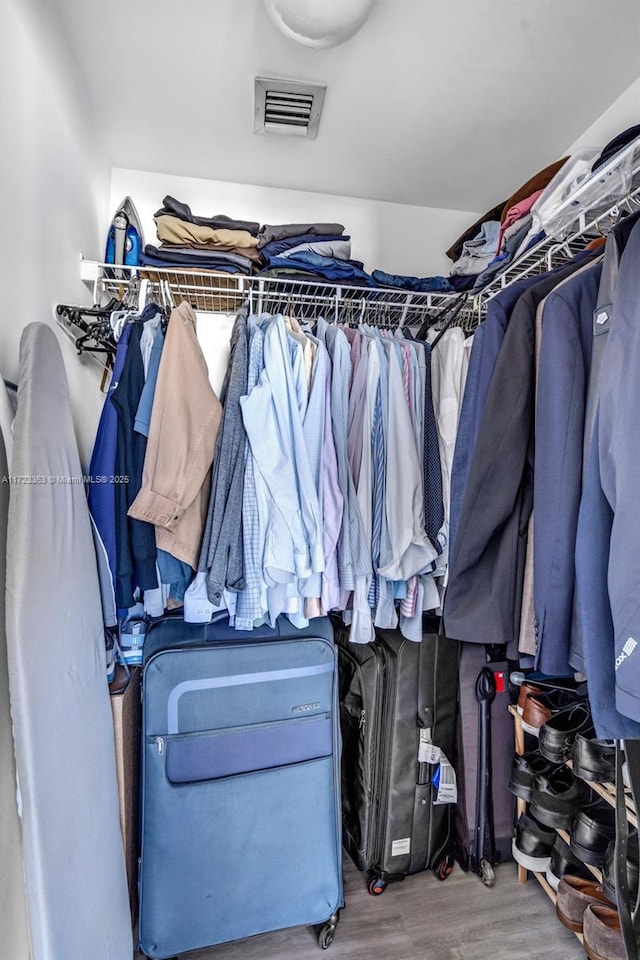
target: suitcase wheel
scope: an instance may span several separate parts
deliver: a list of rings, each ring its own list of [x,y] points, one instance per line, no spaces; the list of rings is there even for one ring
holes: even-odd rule
[[[318,944],[321,949],[326,950],[333,942],[338,921],[338,913],[332,915],[322,927],[318,935]]]
[[[374,876],[369,880],[368,885],[368,891],[370,895],[374,896],[381,895],[387,887],[387,882],[380,878]]]
[[[434,869],[434,875],[438,880],[443,881],[447,879],[452,873],[454,866],[454,858],[450,855],[441,859]]]
[[[488,887],[493,887],[495,880],[495,875],[493,867],[489,861],[483,859],[480,864],[480,874],[479,874],[483,884]]]

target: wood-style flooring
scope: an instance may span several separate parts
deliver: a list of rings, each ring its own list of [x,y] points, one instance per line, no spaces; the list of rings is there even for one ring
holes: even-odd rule
[[[497,869],[495,887],[485,888],[477,877],[463,873],[458,866],[446,881],[440,882],[430,873],[417,874],[391,886],[379,897],[368,895],[363,877],[345,856],[344,869],[346,907],[341,914],[334,942],[327,951],[320,951],[312,928],[301,927],[275,932],[186,954],[185,960],[265,960],[356,960],[584,960],[585,955],[576,937],[558,922],[553,905],[534,878],[524,885],[518,885],[515,864],[504,864]]]

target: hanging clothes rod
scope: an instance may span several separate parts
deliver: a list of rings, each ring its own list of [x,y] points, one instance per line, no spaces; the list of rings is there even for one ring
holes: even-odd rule
[[[407,325],[418,326],[444,306],[457,301],[459,293],[421,293],[393,288],[364,287],[303,280],[238,276],[169,268],[118,266],[82,260],[81,265],[81,278],[92,287],[94,303],[99,304],[106,296],[125,297],[128,286],[140,279],[148,282],[150,294],[155,296],[163,283],[176,304],[187,299],[196,311],[212,313],[234,313],[246,302],[255,313],[297,311],[302,319],[310,319],[322,315],[329,321],[361,321],[383,326],[396,327]]]

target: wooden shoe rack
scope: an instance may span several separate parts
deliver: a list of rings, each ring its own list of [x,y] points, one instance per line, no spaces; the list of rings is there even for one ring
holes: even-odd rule
[[[522,720],[515,707],[511,705],[508,709],[514,718],[515,730],[515,754],[522,755],[525,751],[525,732],[522,725]],[[616,795],[615,786],[611,783],[596,783],[589,781],[585,781],[590,788],[607,802],[615,809],[616,801]],[[625,788],[625,802],[629,824],[637,829],[638,819],[630,792]],[[548,882],[544,873],[532,872],[534,876],[555,906],[557,898],[556,894]],[[529,873],[527,869],[518,864],[517,868],[519,884],[527,882]],[[590,864],[584,864],[598,882],[602,883],[602,873],[600,869]],[[517,817],[526,811],[527,802],[517,796],[516,801]],[[556,828],[556,832],[568,845],[570,841],[569,832]],[[582,933],[576,932],[576,937],[583,943]],[[566,765],[572,769],[572,760],[566,760]]]

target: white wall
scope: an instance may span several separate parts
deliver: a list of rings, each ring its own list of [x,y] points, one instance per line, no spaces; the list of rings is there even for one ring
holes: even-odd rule
[[[74,71],[68,55],[43,4],[29,0],[2,0],[0,7],[0,143],[0,272],[0,375],[17,381],[19,341],[24,326],[31,321],[44,321],[56,327],[51,307],[58,301],[87,302],[87,291],[78,280],[78,256],[98,256],[108,195],[109,162],[100,152],[82,82]],[[20,827],[16,806],[14,761],[3,654],[0,712],[4,733],[0,745],[1,814],[0,853],[2,880],[0,887],[1,954],[14,960],[29,958]],[[80,365],[70,340],[60,332],[80,440],[86,457],[101,403],[97,365]]]
[[[581,147],[604,146],[619,133],[632,126],[640,123],[640,78],[638,78],[565,152],[572,153]]]
[[[449,273],[451,265],[444,252],[466,227],[476,219],[478,214],[369,200],[145,172],[116,168],[112,171],[111,190],[111,208],[115,209],[125,195],[131,195],[142,219],[147,243],[156,243],[153,214],[162,204],[164,196],[169,194],[189,204],[196,215],[204,216],[223,213],[233,217],[267,223],[308,222],[341,222],[352,237],[352,258],[363,261],[367,270],[383,269],[388,272],[424,276]]]
[[[0,319],[0,374],[14,382],[17,376],[19,342],[23,327],[32,320],[51,323],[61,340],[71,390],[76,426],[84,462],[90,449],[101,401],[98,366],[90,361],[80,363],[70,340],[57,326],[52,312],[55,302],[90,303],[86,288],[79,282],[79,256],[101,257],[108,196],[109,162],[101,148],[84,87],[45,0],[1,0],[0,133],[2,148],[0,155],[0,280],[2,287],[2,315]]]

